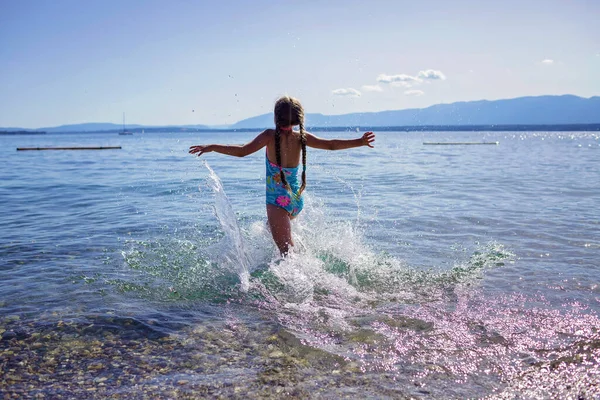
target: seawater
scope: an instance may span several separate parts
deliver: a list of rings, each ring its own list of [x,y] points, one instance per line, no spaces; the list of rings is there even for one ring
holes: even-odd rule
[[[597,398],[600,394],[600,304],[599,271],[600,234],[599,133],[591,132],[377,132],[376,147],[333,152],[308,149],[306,208],[293,225],[297,250],[285,260],[278,256],[265,221],[263,150],[242,160],[211,153],[199,159],[186,153],[189,145],[207,143],[241,143],[251,140],[253,133],[189,133],[121,135],[111,134],[59,134],[1,137],[0,198],[0,371],[0,392],[20,397],[46,396],[52,398],[190,397],[519,398]],[[122,146],[121,150],[16,152],[17,146]],[[424,142],[499,142],[496,146],[425,146]],[[354,137],[352,132],[317,133],[325,137]]]

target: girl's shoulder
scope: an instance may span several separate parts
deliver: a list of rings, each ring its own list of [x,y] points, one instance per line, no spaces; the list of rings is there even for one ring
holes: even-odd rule
[[[276,133],[277,132],[273,129],[266,129],[258,135],[261,137],[270,140],[274,138]]]
[[[277,132],[276,129],[273,129],[269,128],[262,132],[261,135],[263,135],[271,139],[275,137]],[[303,138],[302,137],[300,131],[296,130],[295,130],[291,132],[293,136],[299,139]],[[304,130],[305,137],[307,135],[311,135],[308,131]]]

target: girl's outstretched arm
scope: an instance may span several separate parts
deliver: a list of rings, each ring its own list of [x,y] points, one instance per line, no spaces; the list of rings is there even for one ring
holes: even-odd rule
[[[191,154],[196,154],[199,156],[205,153],[211,152],[215,152],[227,155],[239,157],[244,157],[257,151],[266,146],[272,137],[272,133],[270,130],[266,130],[253,139],[252,141],[244,145],[222,145],[218,144],[202,145],[191,146],[189,152]]]
[[[320,149],[329,150],[339,150],[365,146],[373,148],[373,143],[375,139],[375,134],[372,132],[366,132],[361,138],[353,139],[323,139],[306,132],[306,142],[307,146]]]

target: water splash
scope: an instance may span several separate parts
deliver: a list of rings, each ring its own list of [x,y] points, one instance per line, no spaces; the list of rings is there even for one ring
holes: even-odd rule
[[[478,286],[487,271],[513,261],[514,255],[499,243],[491,242],[478,248],[470,257],[448,269],[415,269],[399,258],[373,250],[365,238],[359,221],[340,221],[330,216],[319,200],[307,195],[304,212],[293,223],[294,241],[300,244],[286,259],[279,259],[263,219],[246,223],[237,220],[217,175],[207,165],[209,189],[215,194],[213,210],[220,227],[205,227],[197,235],[204,238],[207,229],[219,240],[215,243],[176,239],[130,243],[132,248],[124,253],[128,266],[155,280],[150,290],[138,276],[129,290],[156,299],[156,293],[168,293],[166,299],[205,300],[212,302],[230,301],[243,307],[256,306],[305,345],[339,356],[363,374],[390,374],[417,387],[435,387],[440,381],[460,384],[472,396],[485,396],[493,392],[492,398],[541,397],[530,393],[561,393],[565,399],[585,392],[587,398],[598,393],[598,376],[600,318],[581,304],[554,305],[539,296],[520,294],[489,295]]]
[[[233,297],[237,297],[248,291],[251,266],[256,266],[264,257],[264,252],[255,250],[269,246],[260,245],[269,235],[264,225],[256,222],[250,226],[247,235],[242,231],[219,178],[206,162],[203,162],[208,171],[206,185],[214,196],[212,208],[221,229],[209,226],[194,226],[186,238],[185,229],[175,229],[175,234],[169,234],[150,239],[127,241],[128,249],[121,251],[128,271],[107,278],[106,282],[120,291],[153,300],[163,301],[182,300],[205,300],[211,302],[221,302]]]
[[[204,165],[208,170],[207,184],[214,194],[215,202],[213,208],[215,215],[219,222],[224,233],[225,237],[223,241],[224,247],[221,258],[220,266],[232,269],[238,273],[240,281],[240,290],[247,293],[249,286],[249,269],[251,261],[248,255],[249,253],[245,245],[241,230],[238,225],[236,216],[226,195],[221,181],[217,174],[213,171],[205,160]]]
[[[432,301],[458,285],[466,285],[477,281],[485,269],[495,267],[511,256],[501,245],[492,243],[476,252],[468,262],[458,264],[450,270],[428,270],[412,268],[400,259],[373,251],[365,240],[359,218],[353,221],[340,221],[331,218],[320,201],[306,194],[305,211],[292,223],[294,239],[298,246],[290,256],[283,260],[279,258],[264,219],[244,225],[239,222],[217,174],[204,162],[208,173],[206,184],[214,196],[212,208],[220,228],[212,226],[195,227],[187,238],[181,228],[176,234],[151,240],[132,240],[128,242],[130,248],[122,253],[129,270],[141,272],[128,280],[114,280],[114,284],[123,291],[137,292],[146,297],[159,299],[202,299],[219,301],[223,296],[238,292],[234,297],[243,298],[245,293],[263,300],[261,306],[271,302],[268,307],[279,309],[314,308],[318,313],[335,315],[326,319],[332,321],[341,315],[339,310],[346,309],[351,314],[363,312],[362,308],[388,302],[414,303],[422,301]],[[206,236],[214,239],[206,242]]]

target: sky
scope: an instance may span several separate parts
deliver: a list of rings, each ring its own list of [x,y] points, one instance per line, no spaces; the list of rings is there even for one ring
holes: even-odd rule
[[[272,111],[275,100],[285,94],[300,98],[307,113],[339,114],[426,107],[437,103],[543,95],[573,94],[584,97],[600,96],[600,0],[411,1],[395,0],[292,1],[240,0],[0,0],[0,127],[40,128],[87,122],[109,122],[120,124],[124,112],[128,124],[158,125],[187,124],[225,125]]]

